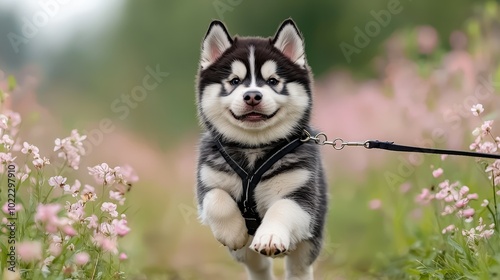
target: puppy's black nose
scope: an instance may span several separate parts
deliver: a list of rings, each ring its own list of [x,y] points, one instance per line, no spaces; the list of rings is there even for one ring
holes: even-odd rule
[[[243,98],[246,103],[247,104],[251,106],[255,106],[259,104],[261,102],[262,98],[262,93],[258,91],[247,91],[243,96]]]

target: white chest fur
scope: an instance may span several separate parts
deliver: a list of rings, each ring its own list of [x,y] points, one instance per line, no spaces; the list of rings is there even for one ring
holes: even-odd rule
[[[295,169],[293,170],[287,171],[260,182],[255,190],[255,199],[257,203],[257,209],[259,213],[264,214],[269,207],[277,200],[293,192],[305,184],[309,180],[311,173],[310,171],[303,169]],[[207,165],[202,165],[200,172],[200,179],[207,188],[218,188],[224,190],[234,197],[239,198],[241,197],[243,191],[241,178],[236,173],[228,173],[215,170]]]

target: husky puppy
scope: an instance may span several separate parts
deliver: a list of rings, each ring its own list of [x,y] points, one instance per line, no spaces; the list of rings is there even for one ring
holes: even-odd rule
[[[197,199],[201,222],[209,226],[215,238],[229,249],[234,258],[245,265],[249,279],[273,279],[272,258],[285,255],[286,279],[314,279],[312,266],[321,249],[327,204],[326,183],[317,144],[304,141],[304,131],[312,132],[309,126],[312,102],[312,76],[305,57],[303,39],[293,20],[289,19],[282,23],[273,38],[231,36],[222,22],[214,20],[210,25],[202,44],[200,65],[196,84],[198,117],[205,130],[200,141],[197,176]],[[253,211],[253,216],[247,214]]]

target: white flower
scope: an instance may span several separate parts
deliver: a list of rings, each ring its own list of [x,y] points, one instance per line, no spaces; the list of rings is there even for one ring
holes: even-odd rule
[[[3,114],[0,114],[0,128],[4,130],[8,128],[8,117]]]
[[[488,206],[489,202],[487,199],[484,199],[482,204],[480,205],[483,207],[484,207]]]
[[[477,105],[473,105],[471,109],[473,115],[475,116],[479,116],[479,114],[481,114],[484,110],[483,105],[481,104],[475,104]]]

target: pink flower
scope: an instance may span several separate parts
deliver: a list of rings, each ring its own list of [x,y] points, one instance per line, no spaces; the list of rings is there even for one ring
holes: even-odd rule
[[[53,176],[55,177],[50,177],[48,181],[48,184],[53,187],[58,187],[63,188],[65,187],[65,183],[67,179],[67,178],[60,176]]]
[[[496,186],[500,184],[500,160],[494,160],[496,161],[492,164],[487,166],[487,167],[485,170],[485,172],[489,173],[489,179],[491,180],[493,175],[494,179],[494,183]]]
[[[14,207],[13,209],[9,209],[8,206],[8,202],[7,202],[3,205],[2,210],[5,214],[10,214],[12,212],[18,212],[22,210],[23,210],[22,204],[17,203]]]
[[[133,184],[131,183],[136,183],[139,179],[138,175],[136,173],[133,168],[129,165],[125,165],[120,167],[120,172],[124,180],[128,183]]]
[[[123,219],[117,220],[118,219],[114,219],[111,224],[114,226],[114,230],[117,235],[122,237],[126,235],[130,232],[130,228],[127,225],[127,220]]]
[[[483,125],[481,125],[482,135],[484,136],[490,133],[492,128],[493,122],[493,120],[488,120],[483,123]]]
[[[466,218],[470,218],[475,214],[475,210],[472,208],[466,208],[468,209],[464,209],[461,213],[462,217]]]
[[[75,180],[75,181],[74,185],[70,186],[69,185],[65,185],[63,188],[66,193],[71,193],[73,197],[76,197],[79,193],[81,186],[81,184],[79,180]]]
[[[104,222],[99,225],[99,232],[105,235],[106,236],[114,236],[116,235],[114,225],[113,227],[110,223]]]
[[[37,210],[34,218],[35,222],[39,222],[51,224],[57,224],[59,219],[58,214],[61,209],[61,205],[57,204],[40,204],[37,206]]]
[[[435,170],[432,173],[433,177],[436,178],[437,178],[443,174],[443,169],[441,168],[439,168]]]
[[[79,154],[84,155],[85,153],[85,151],[83,147],[83,141],[86,140],[87,136],[85,135],[80,135],[78,131],[78,130],[75,129],[71,131],[71,134],[69,138],[74,147],[77,149]]]
[[[74,221],[82,221],[85,215],[85,211],[83,202],[80,200],[73,204],[71,204],[68,200],[66,203],[65,210],[66,208],[68,214],[68,218],[72,219]]]
[[[468,200],[477,200],[479,197],[477,193],[471,193],[473,194],[468,194],[467,197]]]
[[[8,110],[5,113],[6,116],[8,117],[11,127],[17,127],[21,122],[21,117],[19,113]]]
[[[481,136],[477,136],[474,142],[470,144],[469,148],[470,150],[474,150],[478,149],[479,145],[480,145],[482,140]],[[480,130],[478,129],[477,128],[477,132],[480,133]],[[474,130],[473,133],[476,132],[476,130]]]
[[[120,252],[119,259],[120,261],[124,261],[128,259],[128,258],[127,254],[126,254],[122,252],[121,254]]]
[[[23,143],[23,148],[21,150],[22,153],[25,154],[31,154],[38,155],[39,153],[39,148],[26,142]]]
[[[90,255],[86,252],[80,252],[74,255],[74,260],[75,264],[79,266],[83,266],[88,263],[90,259]]]
[[[104,202],[101,206],[101,211],[109,213],[111,217],[116,217],[118,216],[118,212],[116,211],[117,207],[117,205],[113,203],[108,202]]]
[[[403,193],[407,193],[411,188],[412,187],[410,183],[404,183],[400,185],[400,192]]]
[[[88,228],[92,228],[96,229],[99,225],[98,223],[98,219],[96,215],[92,214],[93,215],[84,219],[88,222],[87,226]]]
[[[17,245],[17,252],[20,258],[23,262],[30,262],[40,260],[42,259],[42,245],[40,242],[36,241],[24,241],[26,242],[22,242]]]
[[[62,248],[60,243],[51,243],[49,246],[48,250],[50,254],[50,255],[55,256],[59,256],[62,251]]]
[[[468,200],[466,199],[462,199],[460,200],[455,203],[455,207],[460,208],[462,208],[468,204]]]
[[[110,236],[109,238],[101,234],[98,233],[92,237],[92,239],[95,245],[101,248],[105,251],[110,252],[114,254],[118,253],[117,245],[118,246],[116,237]]]
[[[424,54],[429,54],[433,52],[433,51],[436,47],[438,43],[438,35],[436,30],[431,26],[421,26],[417,28],[417,41],[418,47],[420,52]]]
[[[381,200],[379,199],[374,199],[370,201],[369,202],[369,208],[372,210],[377,210],[381,208],[382,204]]]
[[[428,204],[434,197],[434,196],[430,191],[429,189],[425,188],[421,190],[423,191],[415,198],[415,200],[416,202],[422,205]]]
[[[122,194],[122,193],[114,191],[110,191],[109,193],[110,199],[117,200],[120,205],[123,205],[125,201],[125,197]]]
[[[73,130],[70,137],[67,137],[63,139],[56,138],[55,143],[54,151],[59,151],[58,156],[66,160],[69,166],[75,170],[78,170],[80,162],[81,156],[85,154],[85,150],[84,150],[82,141],[86,139],[86,135],[80,136],[77,130]]]
[[[488,239],[494,234],[494,229],[489,229],[484,231],[479,235],[483,238]]]
[[[3,164],[9,164],[13,162],[16,158],[17,157],[12,157],[12,154],[10,153],[6,153],[0,152],[0,162]]]
[[[477,148],[476,147],[476,151],[483,153],[487,153],[491,154],[496,152],[497,150],[497,145],[494,143],[487,141],[484,142],[479,144]]]
[[[473,105],[471,109],[473,115],[475,116],[479,116],[484,110],[484,109],[482,104],[475,104],[477,105]]]
[[[65,234],[72,237],[77,235],[77,233],[75,229],[71,226],[69,225],[67,225],[62,228],[64,229],[62,229]]]
[[[43,168],[45,166],[50,164],[50,163],[49,159],[45,157],[41,158],[39,156],[35,156],[34,160],[32,162],[33,166],[34,166],[39,169]]]
[[[466,186],[462,186],[459,192],[461,194],[459,195],[464,195],[468,193],[469,192],[469,188]]]
[[[14,143],[14,142],[10,137],[9,135],[5,134],[5,136],[4,134],[0,140],[0,144],[3,144],[6,149],[9,150],[10,150],[10,149]]]
[[[88,168],[89,172],[90,175],[94,176],[95,179],[97,183],[106,185],[110,185],[114,183],[115,181],[115,175],[114,177],[115,170],[109,167],[107,163],[102,163],[102,164],[91,167]]]
[[[452,224],[446,227],[442,230],[442,234],[445,234],[446,233],[455,231],[455,227],[456,229],[455,225]]]
[[[449,215],[453,213],[454,213],[455,209],[455,208],[449,205],[446,205],[444,208],[442,213],[440,214],[443,216]]]

